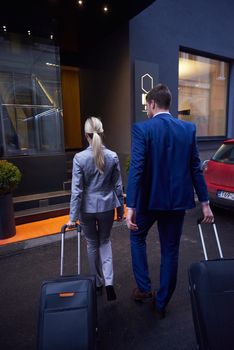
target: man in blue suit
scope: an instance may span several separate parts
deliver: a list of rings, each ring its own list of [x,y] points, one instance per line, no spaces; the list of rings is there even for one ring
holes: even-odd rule
[[[156,314],[162,319],[165,315],[165,309],[176,287],[180,238],[182,233],[185,210],[195,207],[194,188],[202,207],[204,223],[210,223],[215,219],[209,205],[207,189],[201,169],[199,156],[196,141],[196,128],[193,123],[182,121],[172,116],[169,111],[171,100],[171,93],[167,86],[158,83],[146,96],[147,114],[148,120],[134,124],[132,131],[132,150],[127,193],[127,203],[128,211],[126,219],[130,234],[132,261],[133,270],[137,286],[133,292],[133,300],[143,302],[152,300],[151,282],[149,276],[146,249],[146,237],[151,226],[157,221],[161,250],[160,286],[153,299]]]

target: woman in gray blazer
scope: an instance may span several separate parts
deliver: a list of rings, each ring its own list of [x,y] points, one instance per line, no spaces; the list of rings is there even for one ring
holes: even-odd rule
[[[117,207],[117,216],[118,220],[122,220],[124,212],[124,201],[119,162],[117,154],[106,148],[102,142],[103,127],[101,122],[98,118],[93,117],[86,119],[85,126],[85,134],[90,146],[83,151],[76,154],[73,159],[72,190],[70,206],[70,219],[68,223],[70,227],[79,219],[87,242],[87,250],[90,269],[91,273],[96,275],[96,282],[97,290],[101,291],[104,283],[105,285],[108,300],[115,300],[116,296],[113,284],[113,271],[112,252],[110,236],[114,218],[114,211]]]

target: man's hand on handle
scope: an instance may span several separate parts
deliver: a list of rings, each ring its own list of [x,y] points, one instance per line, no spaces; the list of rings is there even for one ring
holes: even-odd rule
[[[138,228],[136,224],[136,209],[132,208],[128,208],[126,219],[127,227],[131,230],[138,230]]]
[[[201,203],[203,215],[203,218],[202,223],[206,223],[209,224],[214,222],[214,216],[209,204],[210,203]]]

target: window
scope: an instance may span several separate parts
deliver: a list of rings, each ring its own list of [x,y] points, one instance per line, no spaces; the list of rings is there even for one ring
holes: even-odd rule
[[[217,162],[229,163],[234,164],[234,143],[226,143],[228,144],[223,144],[218,150],[212,158],[214,160],[219,161]]]
[[[179,99],[178,103],[179,109],[178,115],[179,119],[195,122],[197,129],[197,136],[205,137],[226,136],[226,126],[227,116],[226,116],[228,76],[228,63],[223,61],[216,60],[184,52],[181,51],[179,55]]]
[[[61,109],[61,95],[60,76],[59,51],[57,47],[51,44],[25,42],[22,38],[16,42],[13,36],[10,40],[0,40],[0,60],[1,64],[0,69],[0,156],[43,154],[63,152],[64,148],[63,141],[63,123]]]

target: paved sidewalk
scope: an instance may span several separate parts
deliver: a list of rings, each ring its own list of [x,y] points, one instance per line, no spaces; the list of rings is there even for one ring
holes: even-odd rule
[[[116,302],[107,302],[105,295],[98,297],[99,350],[143,350],[147,349],[168,350],[196,350],[196,344],[193,327],[188,288],[187,270],[190,263],[203,259],[196,223],[196,219],[200,214],[200,209],[194,209],[186,215],[184,231],[181,242],[181,249],[178,282],[177,288],[173,298],[169,304],[167,317],[160,321],[156,320],[148,304],[138,305],[131,300],[130,295],[135,285],[132,274],[128,231],[124,223],[113,226],[112,239],[116,290],[118,298]],[[1,314],[0,327],[0,350],[36,350],[37,319],[41,284],[45,280],[57,277],[59,273],[59,258],[60,248],[59,235],[54,235],[53,240],[46,238],[26,242],[24,246],[15,247],[12,251],[4,252],[0,255],[0,310]],[[218,211],[216,215],[217,226],[223,248],[224,256],[229,257],[234,257],[234,220],[229,213]],[[148,242],[149,266],[151,274],[153,288],[157,287],[159,278],[160,258],[158,237],[155,225],[149,233]],[[76,272],[76,243],[74,233],[72,238],[66,240],[65,263],[65,273],[71,274]],[[210,258],[216,257],[217,251],[210,226],[206,235]],[[88,273],[85,241],[82,240],[82,272]]]

